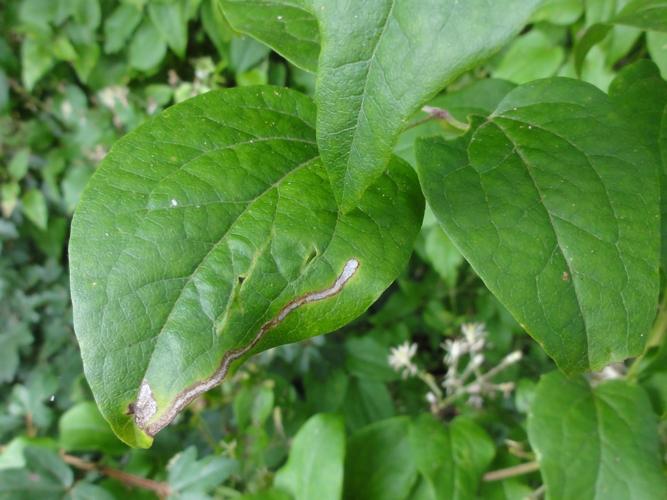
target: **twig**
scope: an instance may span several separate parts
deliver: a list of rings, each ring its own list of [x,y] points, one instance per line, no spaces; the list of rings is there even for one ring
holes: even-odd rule
[[[113,478],[118,480],[127,486],[149,490],[154,492],[161,498],[167,498],[171,493],[171,489],[167,483],[157,481],[149,479],[106,466],[87,461],[75,456],[67,454],[61,451],[60,455],[64,462],[78,469],[86,471],[96,471],[108,477]]]
[[[537,461],[525,463],[519,465],[485,473],[483,479],[488,482],[495,481],[530,473],[537,471],[540,467]]]
[[[469,125],[458,120],[447,110],[430,106],[423,106],[422,111],[427,114],[427,116],[407,125],[404,129],[404,131],[418,126],[432,120],[439,120],[445,122],[454,128],[463,132],[467,131],[470,127]]]
[[[627,376],[628,379],[633,379],[636,377],[642,361],[648,351],[653,347],[657,347],[664,341],[667,334],[667,288],[664,292],[663,299],[658,309],[658,313],[648,338],[644,351],[634,360],[628,371]]]

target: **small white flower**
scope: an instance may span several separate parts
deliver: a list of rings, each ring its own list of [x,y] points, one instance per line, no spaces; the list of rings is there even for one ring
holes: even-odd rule
[[[426,395],[426,399],[429,404],[433,405],[437,403],[437,397],[433,393],[429,391]]]
[[[444,361],[446,365],[451,365],[457,362],[463,355],[467,353],[468,347],[466,343],[461,340],[457,339],[452,340],[447,338],[442,345],[443,349],[447,352]]]
[[[418,345],[414,343],[410,344],[408,341],[396,347],[391,348],[388,360],[389,365],[396,371],[402,374],[403,378],[416,375],[418,370],[416,366],[412,361],[412,359],[416,354]]]
[[[471,359],[470,363],[471,367],[471,369],[475,369],[479,367],[483,364],[485,358],[483,354],[475,354]]]
[[[461,326],[461,330],[468,345],[469,352],[478,352],[482,350],[485,343],[487,332],[484,323],[466,323]]]
[[[502,362],[503,364],[508,365],[514,364],[522,359],[523,355],[522,351],[514,351],[505,357]]]

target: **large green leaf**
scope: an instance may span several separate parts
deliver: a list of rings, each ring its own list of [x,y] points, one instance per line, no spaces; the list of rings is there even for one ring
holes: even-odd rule
[[[667,484],[662,469],[656,418],[644,391],[638,387],[622,381],[610,381],[593,388],[582,378],[570,380],[555,372],[541,378],[528,421],[529,440],[539,460],[547,491],[547,498],[562,500],[587,498],[598,500],[667,498]]]
[[[659,234],[659,186],[656,159],[637,137],[634,126],[617,113],[610,98],[589,84],[568,79],[557,78],[529,83],[509,93],[486,123],[476,130],[470,141],[446,142],[441,139],[423,139],[416,145],[420,179],[429,204],[443,227],[488,286],[562,369],[570,373],[601,366],[640,353],[655,312],[658,292]]]
[[[642,60],[632,65],[626,66],[618,75],[611,85],[609,91],[610,96],[616,108],[636,130],[642,143],[654,154],[656,163],[661,164],[661,245],[662,251],[661,260],[663,269],[667,269],[667,144],[662,145],[664,151],[661,155],[661,142],[665,142],[667,134],[661,132],[662,127],[667,127],[667,122],[663,119],[665,108],[667,104],[667,82],[663,80],[657,67],[651,61]]]
[[[276,487],[289,493],[294,500],[309,500],[315,498],[322,500],[337,500],[341,498],[343,483],[343,472],[345,453],[345,429],[342,419],[337,416],[326,414],[317,414],[309,419],[301,428],[294,439],[287,464],[276,474],[274,483]]]
[[[276,51],[302,69],[313,72],[317,72],[317,63],[320,50],[319,30],[316,18],[311,13],[308,7],[309,0],[220,0],[227,19],[234,29],[252,36],[272,47]]]
[[[118,142],[97,170],[83,194],[73,221],[70,245],[71,279],[75,329],[81,348],[86,376],[102,413],[119,437],[132,446],[149,446],[154,435],[199,394],[217,385],[242,359],[267,348],[335,330],[363,312],[395,278],[406,263],[422,217],[423,202],[413,170],[397,158],[352,212],[339,213],[326,173],[317,155],[314,127],[315,107],[310,99],[296,92],[268,86],[212,92],[174,106]]]
[[[320,151],[334,186],[334,192],[344,211],[352,207],[362,194],[385,169],[395,142],[407,120],[423,103],[456,77],[492,54],[521,29],[541,0],[466,0],[374,0],[354,3],[344,0],[312,0],[313,11],[319,20],[322,45],[319,63],[316,97],[318,108],[317,132]]]

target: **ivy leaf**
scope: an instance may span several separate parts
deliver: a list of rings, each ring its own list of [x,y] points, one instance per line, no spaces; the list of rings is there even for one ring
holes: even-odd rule
[[[336,204],[315,143],[315,106],[308,97],[293,91],[268,86],[211,92],[176,105],[119,141],[100,166],[86,188],[74,218],[69,249],[74,320],[88,381],[101,411],[119,437],[132,446],[149,446],[153,435],[170,422],[194,397],[220,383],[230,369],[252,354],[274,346],[333,331],[363,313],[400,272],[407,261],[423,215],[423,203],[416,177],[409,166],[396,158],[355,209],[342,215]]]
[[[556,78],[529,83],[510,92],[487,122],[477,129],[469,140],[448,143],[441,139],[424,139],[417,143],[418,171],[427,200],[445,230],[491,290],[565,372],[596,369],[641,352],[647,332],[655,314],[658,292],[659,230],[659,181],[655,157],[643,146],[632,125],[616,112],[613,101],[595,87],[575,80]]]
[[[309,419],[300,429],[294,439],[287,464],[277,472],[274,485],[278,488],[291,494],[295,500],[308,500],[314,498],[325,500],[336,500],[341,498],[343,483],[343,472],[345,452],[345,430],[341,417],[327,414],[317,414]]]
[[[318,145],[334,187],[334,193],[344,211],[352,208],[363,193],[385,169],[395,142],[409,117],[425,102],[455,78],[495,52],[523,27],[541,0],[499,0],[492,2],[484,0],[426,0],[417,2],[406,0],[377,0],[358,2],[351,9],[348,1],[312,0],[313,11],[319,20],[322,43],[319,65],[316,95],[318,107]]]
[[[317,69],[317,65],[320,48],[320,38],[317,20],[307,8],[307,0],[221,0],[221,5],[228,21],[235,30],[249,35],[263,42],[294,64],[300,68],[315,73]]]
[[[543,376],[538,386],[535,400],[528,418],[528,432],[531,445],[536,452],[547,491],[547,498],[563,500],[586,498],[621,499],[632,498],[666,498],[667,484],[662,469],[657,421],[646,395],[640,387],[616,379],[592,388],[584,378],[567,379],[557,372]]]

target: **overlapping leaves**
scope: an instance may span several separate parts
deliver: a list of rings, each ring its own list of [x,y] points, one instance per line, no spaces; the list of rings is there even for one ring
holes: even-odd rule
[[[212,92],[174,107],[120,141],[101,165],[85,191],[73,223],[70,250],[75,326],[82,353],[86,375],[103,415],[126,443],[143,446],[198,394],[221,382],[230,366],[253,352],[335,330],[363,312],[395,278],[407,261],[422,215],[423,203],[413,170],[396,158],[354,209],[342,215],[336,205],[326,173],[316,153],[313,103],[297,92],[265,87]]]
[[[424,139],[416,146],[420,177],[426,197],[444,228],[489,287],[564,371],[573,372],[599,367],[640,353],[654,315],[658,294],[659,228],[659,183],[658,160],[642,142],[632,125],[605,94],[585,83],[567,79],[550,79],[527,84],[509,93],[488,120],[471,137],[451,143],[440,139]]]

